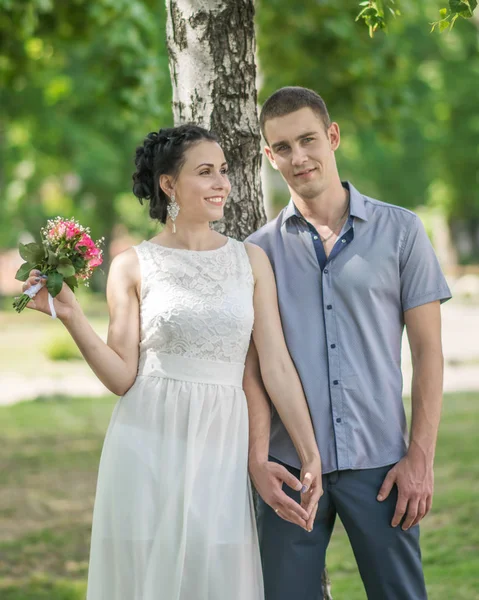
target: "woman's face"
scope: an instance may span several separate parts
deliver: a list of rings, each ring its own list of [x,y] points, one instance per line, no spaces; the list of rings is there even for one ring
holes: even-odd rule
[[[170,181],[176,200],[180,207],[180,212],[178,216],[178,221],[196,223],[216,221],[223,217],[224,204],[231,188],[227,173],[228,169],[224,154],[218,143],[211,141],[201,141],[191,147],[186,151],[184,163],[176,179]]]

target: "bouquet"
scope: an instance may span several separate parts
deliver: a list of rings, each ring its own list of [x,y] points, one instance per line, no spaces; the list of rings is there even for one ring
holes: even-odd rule
[[[88,281],[94,269],[102,264],[103,260],[100,247],[103,242],[104,238],[94,242],[90,236],[90,229],[82,226],[74,220],[64,220],[61,216],[47,222],[47,226],[41,229],[41,243],[19,244],[19,251],[22,258],[26,261],[19,269],[16,274],[16,280],[26,281],[32,268],[39,270],[46,281],[46,286],[49,293],[48,299],[53,319],[56,315],[53,305],[53,298],[61,291],[64,281],[74,291],[81,281],[88,285]],[[18,313],[22,312],[28,303],[42,288],[42,281],[25,291],[21,296],[14,299],[13,306]]]

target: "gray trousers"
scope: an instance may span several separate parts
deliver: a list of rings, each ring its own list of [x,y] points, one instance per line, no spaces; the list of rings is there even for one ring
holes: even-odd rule
[[[374,469],[337,471],[323,476],[324,494],[320,501],[314,527],[311,533],[282,519],[259,498],[258,503],[258,527],[265,585],[265,600],[321,600],[321,575],[324,568],[326,551],[338,514],[348,535],[369,600],[426,600],[427,596],[422,568],[419,541],[419,525],[404,532],[400,526],[394,528],[390,525],[395,509],[398,489],[394,487],[388,499],[381,503],[375,499],[386,474],[393,465]],[[284,485],[283,490],[295,500],[299,502],[299,493]],[[299,479],[299,470],[283,465]],[[332,589],[334,598],[334,573],[331,573]]]

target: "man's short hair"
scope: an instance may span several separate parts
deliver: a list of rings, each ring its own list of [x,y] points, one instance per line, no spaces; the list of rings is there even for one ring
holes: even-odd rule
[[[309,107],[322,120],[326,130],[330,127],[331,123],[330,117],[325,103],[321,97],[315,92],[307,88],[295,86],[281,88],[272,94],[264,103],[260,113],[260,127],[264,138],[266,139],[265,130],[265,125],[268,120],[286,115],[306,107]]]

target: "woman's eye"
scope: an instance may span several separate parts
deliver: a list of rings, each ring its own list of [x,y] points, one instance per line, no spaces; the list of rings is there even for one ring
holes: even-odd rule
[[[223,175],[228,175],[228,169],[222,169],[221,172]]]
[[[200,174],[200,175],[209,174],[209,170],[203,170],[205,171],[201,171]]]

